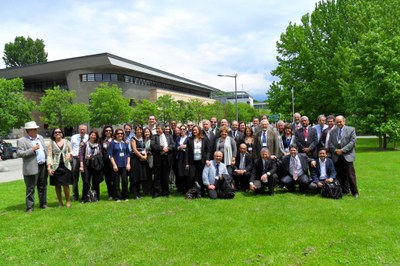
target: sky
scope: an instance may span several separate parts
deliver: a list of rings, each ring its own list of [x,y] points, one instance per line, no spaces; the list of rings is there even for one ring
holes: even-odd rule
[[[266,92],[273,80],[278,80],[269,73],[277,66],[276,43],[291,21],[298,24],[303,15],[310,13],[315,9],[316,0],[184,0],[148,0],[144,1],[132,0],[109,1],[93,0],[66,0],[62,1],[46,0],[24,0],[7,2],[0,10],[0,46],[3,52],[5,43],[14,42],[15,36],[20,36],[43,39],[49,61],[107,52],[131,60],[226,91],[234,91],[234,78],[218,77],[218,74],[237,75],[237,90],[245,91],[261,102],[266,99]],[[4,61],[0,59],[0,68],[5,68]]]

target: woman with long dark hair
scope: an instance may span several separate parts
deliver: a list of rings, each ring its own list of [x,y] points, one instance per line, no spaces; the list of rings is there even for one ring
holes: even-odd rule
[[[140,199],[140,190],[141,184],[143,187],[143,182],[147,181],[146,169],[147,159],[147,154],[145,144],[145,140],[143,136],[143,128],[140,126],[136,126],[134,129],[134,135],[131,140],[131,146],[133,154],[131,157],[131,183],[133,187],[133,191],[134,199]]]
[[[103,165],[103,158],[102,147],[99,143],[99,135],[97,130],[92,130],[89,134],[89,140],[81,147],[79,155],[80,163],[80,170],[84,177],[83,180],[82,203],[88,202],[86,197],[90,189],[94,190],[96,192],[97,200],[100,200],[100,184],[102,180],[102,170],[103,166],[99,164],[101,160]]]
[[[104,165],[103,168],[103,173],[105,181],[107,188],[108,195],[108,199],[111,200],[114,198],[113,191],[113,170],[111,162],[109,157],[107,153],[108,148],[113,139],[113,135],[114,131],[112,126],[108,125],[107,125],[103,127],[103,128],[100,140],[99,142],[102,147]]]
[[[145,163],[146,181],[142,182],[143,193],[146,195],[151,195],[152,193],[151,189],[152,185],[153,177],[153,156],[151,150],[151,145],[152,133],[150,128],[146,127],[143,131],[143,136],[145,147],[147,158],[146,162]]]
[[[124,132],[122,128],[115,129],[114,138],[108,148],[108,154],[110,158],[111,163],[113,167],[114,185],[114,199],[118,202],[122,199],[126,201],[130,200],[129,199],[128,182],[127,174],[130,170],[130,153],[128,145],[124,140]],[[121,194],[120,182],[122,186],[122,192]]]
[[[66,206],[68,209],[71,205],[70,200],[70,191],[69,186],[72,182],[72,165],[71,167],[72,154],[71,156],[72,150],[71,143],[64,138],[64,133],[61,128],[57,128],[52,131],[51,136],[51,142],[48,146],[48,158],[47,163],[48,167],[48,171],[50,175],[50,185],[55,186],[56,193],[58,201],[58,206],[61,207],[63,206],[61,187],[63,187],[64,193],[66,200]]]
[[[205,193],[205,187],[203,186],[202,173],[206,162],[210,160],[211,153],[210,146],[208,138],[203,136],[200,127],[196,125],[192,129],[192,137],[188,138],[187,144],[186,163],[186,167],[189,171],[189,177],[190,175],[189,184],[189,188],[200,185],[203,196]]]
[[[175,155],[174,165],[175,164],[174,170],[176,178],[176,186],[178,192],[186,193],[190,187],[189,176],[188,177],[189,172],[186,168],[186,152],[188,137],[186,133],[187,129],[186,125],[180,125],[180,136],[176,138],[175,145],[176,148]]]

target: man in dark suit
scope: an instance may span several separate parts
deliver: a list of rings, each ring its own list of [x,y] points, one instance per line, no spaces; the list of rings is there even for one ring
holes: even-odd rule
[[[246,144],[242,143],[239,147],[239,152],[237,156],[236,155],[235,163],[232,167],[232,175],[237,189],[249,190],[249,182],[253,166],[251,155],[247,152],[247,148]]]
[[[293,144],[289,148],[290,154],[285,156],[282,158],[283,176],[281,179],[281,183],[290,191],[293,192],[295,189],[295,185],[299,184],[300,191],[307,189],[310,183],[309,170],[309,164],[310,162],[312,167],[316,167],[316,162],[303,153],[298,153],[298,149],[297,145]]]
[[[169,178],[170,168],[172,164],[173,157],[175,146],[175,142],[170,134],[164,134],[164,124],[156,124],[156,130],[157,134],[153,137],[151,141],[151,145],[154,161],[154,175],[153,194],[153,198],[158,197],[161,189],[161,196],[169,196],[170,193],[169,188]]]
[[[263,119],[261,122],[261,128],[262,130],[255,134],[254,139],[254,143],[253,158],[255,159],[259,159],[260,157],[260,152],[262,148],[268,148],[271,155],[278,157],[280,156],[280,144],[279,139],[277,135],[274,131],[269,125],[268,119]]]
[[[275,159],[271,159],[268,148],[262,148],[260,152],[261,156],[256,162],[253,168],[249,183],[250,189],[256,193],[263,193],[265,189],[268,185],[269,191],[269,195],[274,195],[274,188],[276,183],[278,179],[277,172],[277,168]]]
[[[333,182],[336,177],[336,170],[335,170],[333,161],[329,158],[327,158],[327,152],[325,148],[319,150],[319,158],[316,162],[316,166],[315,168],[311,168],[311,173],[312,183],[310,184],[310,188],[313,189],[321,189],[323,186],[325,182]]]
[[[211,127],[211,131],[212,131],[216,139],[219,138],[219,133],[218,122],[216,117],[212,117],[210,120]]]
[[[351,192],[354,197],[358,198],[359,194],[357,186],[355,170],[353,162],[355,158],[355,153],[356,133],[354,127],[345,126],[346,119],[342,116],[337,116],[335,120],[336,124],[335,128],[331,130],[329,141],[329,148],[331,152],[332,158],[334,162],[335,168],[337,172],[337,178],[341,184],[342,190],[344,194]]]
[[[318,139],[316,130],[310,126],[309,125],[309,120],[307,116],[303,116],[302,118],[301,116],[301,121],[302,127],[295,132],[295,138],[296,144],[298,147],[298,152],[306,154],[309,157],[313,158],[317,158],[317,151]]]
[[[333,115],[329,115],[326,120],[327,122],[327,128],[322,131],[321,137],[318,145],[319,149],[324,148],[327,152],[327,156],[331,158],[331,156],[329,148],[329,143],[330,133],[333,128],[335,124],[335,118]]]
[[[211,124],[209,120],[206,119],[202,121],[202,132],[203,136],[207,138],[209,142],[210,148],[209,146],[209,151],[212,155],[214,151],[214,144],[216,140],[215,136],[211,129]]]
[[[239,131],[239,125],[238,121],[235,120],[231,122],[231,129],[228,134],[228,135],[234,139],[237,145],[237,148],[239,148],[239,145],[244,142],[244,133]]]
[[[301,128],[301,114],[299,113],[295,113],[293,116],[293,122],[291,126],[292,130],[292,132],[294,135],[296,131]]]

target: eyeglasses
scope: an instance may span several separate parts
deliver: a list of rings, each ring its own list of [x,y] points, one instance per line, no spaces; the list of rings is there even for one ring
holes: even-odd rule
[[[184,128],[179,129],[182,131],[187,130]]]
[[[118,132],[120,133],[116,133],[116,135],[124,135],[124,133]]]
[[[55,131],[54,134],[62,134],[62,132],[60,131]]]
[[[112,130],[110,128],[109,130],[105,130],[105,132],[112,132]]]

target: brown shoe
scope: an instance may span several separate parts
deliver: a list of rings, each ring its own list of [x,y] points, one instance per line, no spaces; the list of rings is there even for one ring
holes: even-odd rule
[[[32,210],[34,209],[30,208],[25,211],[28,213],[32,213],[34,211]]]
[[[46,209],[48,208],[47,204],[42,205],[40,208],[45,209]]]

